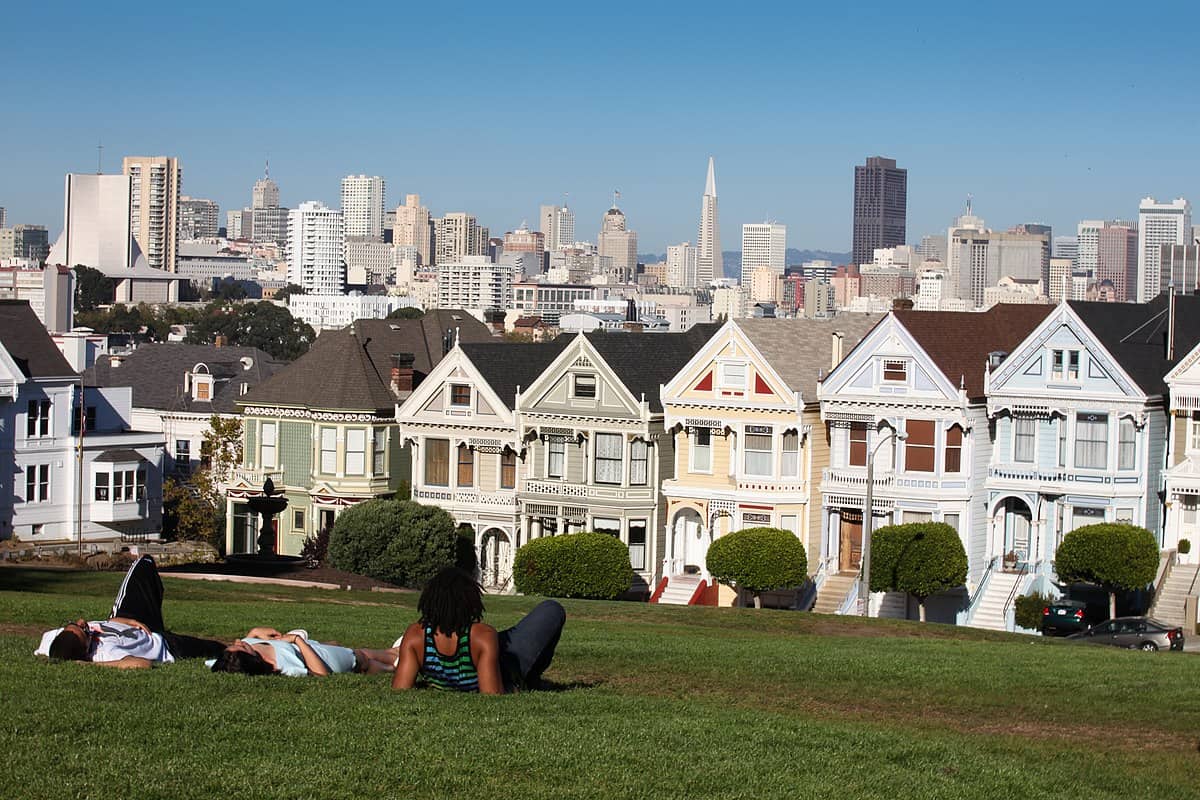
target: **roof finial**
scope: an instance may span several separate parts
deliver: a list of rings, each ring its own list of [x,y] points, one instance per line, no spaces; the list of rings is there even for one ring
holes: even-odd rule
[[[265,161],[265,179],[269,180],[269,157]]]

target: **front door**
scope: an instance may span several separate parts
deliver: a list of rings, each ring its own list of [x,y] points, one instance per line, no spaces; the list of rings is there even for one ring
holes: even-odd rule
[[[850,511],[842,511],[840,519],[839,572],[857,572],[861,567],[862,553],[863,517],[862,512]]]
[[[333,509],[319,509],[319,526],[318,530],[333,529],[335,518],[335,513]]]

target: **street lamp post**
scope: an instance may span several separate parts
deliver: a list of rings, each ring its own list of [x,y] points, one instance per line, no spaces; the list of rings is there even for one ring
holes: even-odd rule
[[[871,536],[873,524],[873,494],[874,460],[877,453],[884,443],[893,438],[898,441],[906,440],[908,434],[889,429],[888,434],[879,440],[868,453],[866,463],[866,482],[863,519],[862,567],[858,599],[860,616],[869,616],[870,572],[871,560]]]

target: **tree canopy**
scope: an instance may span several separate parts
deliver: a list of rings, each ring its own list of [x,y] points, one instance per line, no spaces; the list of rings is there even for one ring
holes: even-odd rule
[[[80,264],[73,268],[76,280],[75,312],[86,312],[95,310],[99,305],[106,305],[112,302],[116,284],[114,280],[106,276],[99,270]]]
[[[1109,593],[1110,617],[1116,616],[1116,593],[1144,588],[1155,579],[1159,558],[1158,543],[1155,535],[1145,528],[1123,523],[1099,523],[1078,528],[1066,534],[1057,549],[1055,559],[1055,570],[1060,580],[1068,583],[1081,582],[1101,586]]]
[[[965,584],[969,560],[956,529],[947,524],[938,522],[921,522],[908,524],[885,526],[873,531],[871,538],[871,559],[870,588],[871,592],[890,591],[903,591],[917,598],[920,608],[920,619],[925,622],[925,602],[928,597]]]
[[[761,592],[800,586],[807,580],[807,556],[803,545],[797,537],[789,531],[768,527],[756,527],[733,532],[719,538],[709,547],[705,559],[708,570],[717,581],[735,588],[748,591],[753,595],[755,607],[761,607]]]
[[[190,331],[186,341],[195,344],[211,344],[217,335],[224,335],[231,346],[257,347],[278,359],[288,361],[294,360],[306,352],[316,337],[315,331],[306,323],[293,317],[287,309],[267,301],[253,303],[231,304],[212,303],[205,308],[203,315]]]
[[[407,320],[423,318],[425,313],[422,309],[414,307],[402,307],[394,310],[387,315],[387,319],[400,319]]]

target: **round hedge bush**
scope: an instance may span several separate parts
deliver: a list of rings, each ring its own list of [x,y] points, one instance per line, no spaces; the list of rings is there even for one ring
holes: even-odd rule
[[[1041,630],[1044,609],[1055,601],[1053,597],[1039,592],[1017,597],[1014,604],[1015,620],[1016,625],[1027,630],[1037,631]]]
[[[768,527],[755,527],[732,532],[717,539],[708,549],[705,560],[708,571],[718,582],[753,593],[757,607],[761,592],[803,585],[807,579],[807,556],[803,545],[797,537],[789,531]]]
[[[453,518],[443,509],[406,500],[388,500],[380,499],[363,502],[348,509],[337,517],[328,543],[328,561],[332,567],[408,587],[421,587],[442,568],[452,565],[468,566],[460,563],[460,538]]]
[[[571,534],[534,539],[517,550],[513,564],[513,576],[516,589],[522,593],[568,598],[613,599],[630,588],[633,576],[627,546],[613,535],[591,532]]]
[[[1145,528],[1124,523],[1099,523],[1080,527],[1067,533],[1056,550],[1054,569],[1061,581],[1068,583],[1081,582],[1101,586],[1109,593],[1111,617],[1116,615],[1116,592],[1143,589],[1155,579],[1159,558],[1157,537]]]

